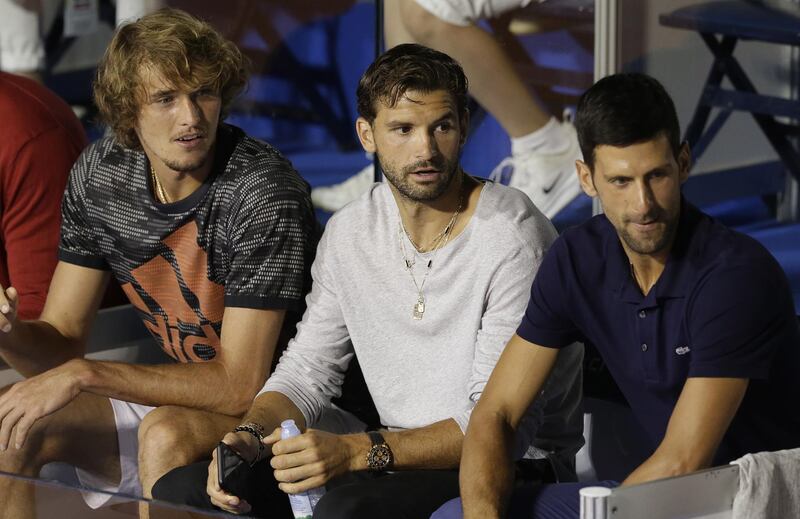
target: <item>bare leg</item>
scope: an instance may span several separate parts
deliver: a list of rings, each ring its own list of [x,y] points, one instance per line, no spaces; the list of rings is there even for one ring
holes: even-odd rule
[[[202,459],[211,457],[211,452],[224,435],[242,422],[240,418],[205,411],[173,406],[164,406],[154,410],[146,416],[139,429],[139,474],[144,496],[150,498],[153,484],[162,476],[174,468],[190,464]]]
[[[387,49],[405,43],[414,43],[415,41],[411,34],[407,31],[403,22],[400,3],[404,0],[384,0],[384,11],[383,15],[385,43]]]
[[[484,108],[494,116],[512,139],[527,137],[527,139],[512,140],[512,162],[502,161],[491,175],[496,180],[502,179],[504,169],[513,168],[514,174],[509,183],[527,193],[545,214],[552,217],[581,191],[574,173],[574,162],[579,154],[576,142],[572,147],[573,128],[562,131],[554,124],[553,130],[533,135],[551,120],[549,112],[539,104],[517,74],[508,55],[493,36],[475,25],[460,26],[444,22],[420,6],[413,0],[384,0],[384,24],[386,44],[388,49],[403,43],[419,43],[446,53],[460,62],[469,81],[470,92]],[[373,167],[366,167],[345,182],[333,186],[319,187],[312,190],[311,196],[316,207],[329,211],[337,210],[366,191],[373,182],[374,172]],[[538,184],[543,182],[552,185],[551,175],[561,175],[564,171],[568,180],[562,183],[566,188],[551,195]],[[553,167],[551,159],[542,172],[540,153],[544,155],[558,154],[559,166]]]
[[[469,81],[471,93],[482,106],[494,116],[512,138],[530,134],[548,122],[550,116],[535,100],[516,72],[509,58],[492,35],[474,25],[462,26],[453,25],[439,19],[412,0],[386,0],[388,16],[390,3],[397,2],[403,26],[414,41],[449,54],[461,64]],[[387,26],[387,42],[390,33]]]
[[[163,406],[149,413],[145,418],[139,428],[139,476],[145,498],[152,498],[152,487],[160,477],[175,468],[189,464],[205,458],[210,458],[211,452],[224,435],[241,422],[239,418],[203,411],[174,406]],[[146,504],[141,504],[139,516],[143,519],[150,517],[149,508]]]
[[[119,451],[113,411],[108,398],[83,393],[64,408],[38,421],[31,430],[24,446],[18,450],[11,447],[0,454],[0,470],[33,477],[37,476],[42,466],[47,463],[57,461],[67,462],[111,481],[120,481]],[[0,478],[0,495],[4,504],[0,509],[0,518],[35,518],[34,489],[32,485]]]

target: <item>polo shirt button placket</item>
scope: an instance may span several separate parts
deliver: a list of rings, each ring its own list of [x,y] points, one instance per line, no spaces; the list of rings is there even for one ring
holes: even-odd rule
[[[658,319],[657,314],[658,309],[654,302],[644,301],[632,309],[635,316],[632,323],[636,335],[638,347],[641,353],[633,353],[637,350],[631,350],[631,355],[636,355],[641,363],[641,375],[643,380],[650,381],[655,381],[659,379],[657,354],[650,353],[651,347],[657,344],[657,332],[654,328],[657,324]]]

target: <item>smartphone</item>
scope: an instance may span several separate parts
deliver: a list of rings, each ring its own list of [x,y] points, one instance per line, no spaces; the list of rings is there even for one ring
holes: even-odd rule
[[[227,492],[238,497],[248,499],[248,492],[250,476],[250,466],[240,455],[224,442],[220,442],[216,449],[216,453],[218,469],[218,482],[220,487]]]

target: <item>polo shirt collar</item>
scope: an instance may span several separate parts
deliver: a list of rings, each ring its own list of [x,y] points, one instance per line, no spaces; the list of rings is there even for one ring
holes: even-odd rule
[[[677,234],[664,271],[655,287],[657,298],[670,298],[685,297],[694,283],[697,273],[695,260],[704,253],[708,235],[707,226],[703,225],[704,215],[696,207],[689,203],[682,196],[681,203],[681,214]]]
[[[644,297],[632,281],[629,259],[625,253],[617,233],[610,221],[602,214],[601,227],[604,237],[605,278],[607,286],[623,301],[631,303],[640,303]]]
[[[705,244],[705,232],[700,232],[699,224],[703,215],[698,209],[681,197],[681,209],[675,241],[669,255],[664,271],[646,298],[642,293],[631,276],[630,262],[623,248],[618,235],[612,224],[603,215],[601,226],[604,237],[604,255],[606,259],[605,279],[608,287],[624,302],[639,304],[647,303],[655,304],[657,299],[686,297],[685,296],[695,277],[696,272],[692,266],[692,258],[701,255]]]

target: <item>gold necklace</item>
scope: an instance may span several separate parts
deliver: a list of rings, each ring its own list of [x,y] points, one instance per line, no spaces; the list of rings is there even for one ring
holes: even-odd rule
[[[463,206],[463,193],[457,208],[450,220],[441,233],[439,233],[432,244],[433,257],[427,262],[426,270],[421,282],[422,283],[418,283],[412,269],[416,262],[416,258],[409,259],[406,252],[403,236],[407,237],[412,244],[416,247],[405,229],[401,217],[399,221],[398,237],[405,267],[412,279],[413,284],[417,290],[417,300],[413,307],[412,316],[413,320],[422,320],[426,307],[424,291],[425,283],[430,272],[439,250],[445,246],[448,242],[458,216]],[[418,246],[413,253],[417,253]]]
[[[461,182],[459,199],[459,203],[456,210],[447,224],[438,234],[431,239],[429,248],[426,249],[419,245],[417,243],[405,229],[403,225],[403,230],[410,242],[419,253],[423,253],[432,251],[437,243],[441,240],[445,233],[452,229],[456,219],[463,206],[465,185],[466,185],[466,180],[462,177]],[[414,259],[413,258],[411,266],[413,266]],[[402,217],[400,221],[402,227]]]
[[[439,242],[444,235],[451,230],[462,207],[462,200],[460,199],[458,208],[444,228],[431,240],[430,246],[427,250],[419,245],[403,227],[404,231],[409,240],[418,252],[423,253],[432,251],[437,242]]]
[[[152,165],[150,169],[152,180],[153,186],[153,190],[157,200],[161,203],[171,203],[171,199],[170,199],[162,185]]]

